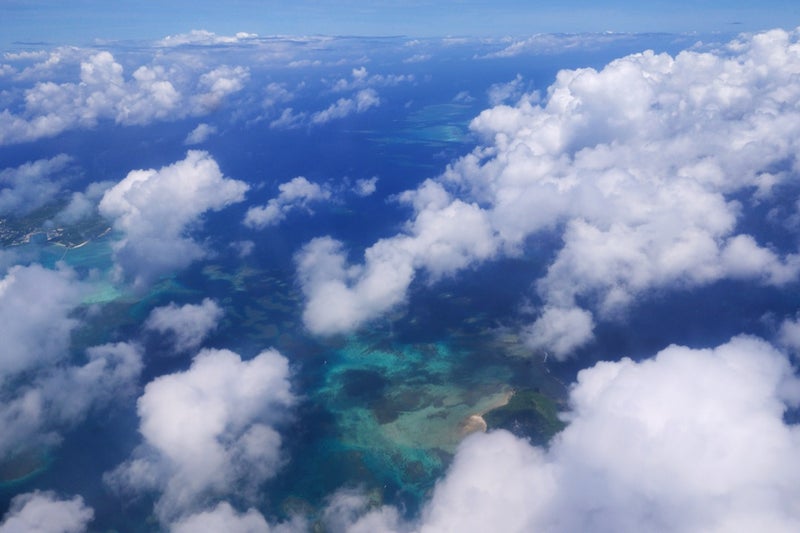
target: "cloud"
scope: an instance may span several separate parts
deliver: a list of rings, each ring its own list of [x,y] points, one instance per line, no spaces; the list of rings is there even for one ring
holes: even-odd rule
[[[517,74],[514,80],[504,83],[498,83],[491,85],[487,93],[490,105],[495,106],[506,103],[511,100],[517,100],[522,96],[524,88],[523,87],[523,79],[521,75]]]
[[[177,34],[168,36],[156,42],[156,45],[162,47],[174,47],[191,45],[198,46],[198,45],[207,46],[230,45],[244,43],[257,39],[258,35],[253,33],[239,32],[232,36],[228,36],[218,35],[212,32],[205,30],[193,30],[187,33]]]
[[[452,101],[458,103],[470,103],[476,100],[468,91],[461,91],[453,97]]]
[[[271,108],[280,103],[285,103],[290,101],[295,97],[285,86],[285,84],[275,82],[271,82],[266,86],[264,91],[265,95],[262,103],[265,108]]]
[[[780,325],[777,339],[780,345],[792,351],[796,354],[800,354],[800,314],[793,319],[785,319]]]
[[[377,176],[367,179],[360,179],[356,181],[355,187],[355,191],[358,196],[365,197],[373,195],[377,188],[377,184],[378,178]]]
[[[425,269],[432,280],[467,267],[473,261],[490,257],[496,252],[496,243],[485,214],[478,206],[451,199],[439,184],[429,181],[418,190],[401,196],[402,201],[412,204],[416,212],[415,220],[407,225],[405,233],[378,242],[365,251],[363,265],[349,265],[342,244],[328,237],[314,239],[297,254],[296,261],[299,280],[307,300],[303,316],[304,323],[313,333],[330,334],[350,330],[402,303],[416,269]]]
[[[200,512],[185,518],[172,525],[170,529],[172,533],[216,532],[221,531],[236,533],[269,533],[271,528],[262,515],[253,508],[242,514],[238,513],[226,502],[222,502],[212,510]]]
[[[113,221],[114,229],[123,233],[123,238],[115,244],[114,258],[124,275],[132,280],[135,286],[145,286],[159,275],[184,267],[205,254],[203,247],[188,236],[188,227],[198,222],[202,214],[210,210],[217,211],[242,200],[248,188],[247,184],[223,176],[216,162],[207,152],[189,150],[185,159],[159,169],[133,170],[120,182],[105,193],[99,205],[99,213]]]
[[[84,192],[73,192],[66,207],[55,216],[55,222],[63,224],[72,224],[89,217],[97,213],[98,204],[107,190],[116,184],[110,181],[90,183]]]
[[[222,317],[224,313],[217,303],[210,298],[204,298],[200,305],[187,304],[179,307],[174,303],[153,309],[144,324],[144,328],[149,330],[172,334],[174,349],[180,352],[192,350],[200,346],[210,332],[216,329],[218,322]]]
[[[382,86],[394,86],[404,82],[410,82],[414,81],[414,75],[404,75],[391,74],[385,75],[379,74],[369,75],[366,67],[362,66],[351,70],[351,79],[341,78],[331,87],[334,92],[350,91],[367,87]]]
[[[93,520],[94,514],[93,510],[86,506],[82,498],[77,496],[69,500],[58,499],[54,493],[37,491],[16,496],[11,502],[11,506],[0,525],[0,533],[81,533],[86,531],[88,524]]]
[[[194,96],[192,108],[196,114],[203,114],[214,110],[220,106],[222,102],[227,96],[243,89],[250,76],[249,69],[241,66],[232,67],[224,65],[201,75],[198,86],[206,92]]]
[[[215,508],[197,513],[182,519],[170,526],[171,533],[215,533],[223,531],[230,533],[294,533],[307,530],[307,525],[301,519],[296,518],[287,523],[271,526],[259,512],[252,508],[244,513],[238,513],[228,502],[221,502]]]
[[[194,145],[203,143],[213,135],[217,133],[217,127],[205,123],[201,123],[189,133],[184,141],[184,145]]]
[[[607,32],[603,33],[563,34],[537,34],[522,40],[516,40],[502,49],[482,56],[484,59],[513,57],[526,54],[538,55],[562,53],[566,50],[590,50],[635,38],[635,34]]]
[[[792,73],[800,69],[800,58],[794,53],[799,33],[777,30],[744,37],[715,52],[684,51],[674,57],[649,51],[617,59],[598,71],[590,68],[560,71],[544,97],[526,94],[513,106],[499,105],[481,113],[470,126],[484,141],[473,152],[455,161],[436,181],[441,201],[416,211],[407,228],[439,217],[455,228],[467,224],[460,217],[487,222],[483,232],[492,238],[482,249],[513,255],[523,253],[527,239],[538,234],[557,234],[564,243],[535,287],[544,309],[558,309],[565,316],[619,321],[632,302],[654,290],[686,289],[730,278],[777,286],[797,279],[800,263],[796,250],[775,250],[739,227],[746,205],[776,201],[768,192],[777,190],[799,171],[796,155],[800,142],[800,113],[794,103],[800,99],[800,88]],[[590,325],[559,340],[551,323],[539,323],[526,331],[547,334],[540,339],[529,337],[532,346],[568,356],[567,345],[575,348],[590,340]],[[349,265],[338,282],[348,302],[354,294],[346,282],[373,271],[370,247],[362,265]],[[460,261],[439,264],[436,275],[448,275],[497,253],[463,253]],[[393,307],[389,305],[360,306],[364,315],[357,321],[343,321],[339,327],[352,327]],[[413,280],[416,269],[427,268],[426,260],[403,259],[403,283]],[[408,240],[408,232],[376,242],[376,250]],[[307,316],[320,304],[313,290],[307,290]],[[392,302],[402,302],[406,288],[394,287]],[[436,246],[448,248],[447,235],[441,235]],[[545,311],[539,320],[551,320],[554,315]],[[417,192],[432,188],[426,181]],[[451,235],[462,240],[460,231]]]
[[[529,346],[538,350],[551,351],[556,358],[562,359],[571,353],[576,348],[583,345],[593,337],[593,320],[590,312],[577,308],[561,308],[553,306],[545,306],[540,317],[524,333],[524,338]]]
[[[157,121],[205,114],[218,108],[228,96],[241,90],[249,79],[249,70],[244,67],[219,66],[194,77],[175,67],[166,68],[160,64],[140,65],[126,80],[123,67],[109,51],[100,51],[87,56],[85,51],[81,51],[84,57],[79,62],[79,81],[59,83],[50,81],[39,82],[24,91],[24,101],[19,103],[20,112],[16,113],[7,108],[0,111],[0,145],[32,141],[46,137],[52,137],[70,129],[95,127],[100,121],[111,120],[120,125],[143,125]],[[201,64],[193,67],[203,68]]]
[[[275,350],[266,350],[247,362],[231,351],[206,349],[199,353],[188,370],[158,377],[147,385],[137,404],[143,443],[130,459],[106,475],[107,482],[120,491],[156,491],[160,493],[156,509],[162,520],[168,523],[194,512],[210,498],[234,495],[248,499],[258,484],[273,476],[282,463],[280,450],[281,438],[274,426],[296,400],[290,390],[288,361]]]
[[[314,113],[311,118],[312,123],[317,124],[323,124],[335,119],[340,119],[355,113],[362,113],[380,104],[380,99],[377,92],[372,88],[360,90],[353,98],[341,98],[324,110]]]
[[[86,287],[68,270],[49,270],[37,265],[12,267],[0,282],[0,335],[3,339],[3,356],[0,360],[0,427],[0,463],[24,451],[43,445],[54,445],[60,441],[60,431],[80,422],[93,407],[104,405],[124,395],[135,384],[141,369],[141,353],[137,346],[123,343],[90,347],[81,363],[70,361],[70,337],[80,323],[72,315],[85,293]]]
[[[299,176],[278,186],[280,192],[278,196],[270,200],[266,205],[253,207],[248,209],[243,223],[249,227],[258,229],[277,224],[284,220],[289,212],[298,208],[308,209],[309,203],[330,199],[330,192],[317,184],[309,181],[304,177]]]
[[[537,447],[504,431],[473,435],[462,443],[446,476],[436,486],[418,521],[403,523],[394,508],[386,507],[371,511],[350,522],[348,531],[590,531],[747,531],[758,528],[774,531],[796,531],[800,523],[798,475],[800,471],[800,432],[783,420],[784,411],[800,399],[800,385],[786,357],[758,338],[738,337],[714,349],[692,349],[674,345],[639,363],[626,359],[616,362],[602,362],[579,373],[577,382],[570,390],[570,411],[566,414],[567,428],[553,438],[547,449]],[[355,499],[350,508],[358,512],[360,503]]]
[[[277,129],[289,129],[296,128],[302,125],[306,117],[306,112],[301,112],[295,113],[293,108],[289,107],[282,111],[281,115],[270,123],[270,128]]]
[[[71,158],[63,153],[50,159],[42,159],[24,164],[17,167],[0,170],[0,215],[23,215],[31,212],[54,200],[60,191],[62,180],[57,176],[71,163]]]
[[[137,344],[117,343],[91,347],[86,350],[85,364],[67,364],[61,360],[57,366],[37,368],[27,373],[27,381],[14,387],[7,384],[0,392],[0,421],[4,429],[0,439],[0,462],[7,460],[41,446],[52,446],[60,443],[62,431],[67,430],[84,419],[91,410],[103,408],[113,402],[122,400],[133,393],[142,369],[142,350]]]
[[[70,342],[70,335],[79,322],[70,316],[70,312],[80,303],[85,290],[76,280],[73,272],[67,269],[49,270],[35,264],[30,266],[13,266],[0,282],[0,336],[3,340],[3,356],[0,360],[0,386],[14,376],[38,367],[55,363],[64,357]]]

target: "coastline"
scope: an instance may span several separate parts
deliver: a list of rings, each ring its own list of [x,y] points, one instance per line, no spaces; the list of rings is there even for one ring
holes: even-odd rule
[[[483,416],[494,410],[508,405],[515,393],[515,390],[511,389],[498,401],[492,404],[484,410],[471,414],[461,423],[460,432],[462,438],[476,432],[481,432],[485,433],[488,429],[488,425]]]

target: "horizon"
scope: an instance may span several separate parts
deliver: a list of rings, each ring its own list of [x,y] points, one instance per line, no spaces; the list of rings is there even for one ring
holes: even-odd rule
[[[291,4],[250,0],[221,4],[207,0],[200,2],[157,2],[153,0],[131,4],[87,0],[65,4],[44,0],[4,2],[0,7],[0,33],[3,47],[18,43],[45,43],[53,45],[86,45],[97,40],[151,40],[201,29],[224,35],[244,32],[267,36],[282,35],[292,36],[309,35],[368,37],[381,36],[403,36],[411,38],[460,37],[519,37],[542,33],[677,33],[724,34],[761,31],[773,28],[793,29],[800,24],[800,6],[788,0],[770,0],[758,3],[745,0],[737,2],[706,1],[700,4],[692,1],[635,3],[625,0],[607,0],[587,8],[581,1],[539,3],[535,6],[514,0],[506,0],[488,5],[483,1],[419,2],[295,2]]]

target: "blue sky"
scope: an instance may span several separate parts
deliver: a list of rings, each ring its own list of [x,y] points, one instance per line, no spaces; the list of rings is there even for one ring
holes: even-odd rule
[[[486,36],[525,35],[541,32],[596,32],[603,31],[646,32],[725,32],[749,31],[776,27],[792,28],[800,24],[800,4],[791,0],[655,0],[647,2],[624,0],[587,1],[583,0],[547,0],[535,2],[516,0],[452,0],[448,1],[410,0],[302,0],[291,2],[248,0],[217,1],[213,0],[127,1],[76,0],[69,3],[55,0],[3,0],[0,4],[0,38],[5,45],[18,41],[43,41],[57,43],[86,43],[95,38],[112,39],[157,38],[198,28],[225,34],[246,31],[260,34],[397,35],[421,36],[466,35]]]

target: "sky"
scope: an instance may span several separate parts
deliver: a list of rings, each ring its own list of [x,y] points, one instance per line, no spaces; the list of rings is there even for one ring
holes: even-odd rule
[[[0,532],[78,533],[107,530],[379,533],[641,531],[800,531],[800,148],[800,33],[797,8],[787,2],[539,2],[300,2],[272,6],[267,2],[52,2],[0,1],[0,196],[0,464]],[[513,398],[514,387],[545,397],[559,414],[551,440],[538,444],[514,427],[467,433],[461,409],[474,421]],[[430,463],[442,465],[410,507],[402,474],[424,480]],[[296,37],[309,34],[408,35],[390,38]],[[440,434],[452,440],[425,448],[417,442]]]
[[[623,32],[734,32],[800,25],[800,6],[790,0],[704,0],[648,1],[607,0],[598,2],[579,0],[533,2],[514,0],[491,2],[473,0],[423,1],[367,0],[278,2],[274,1],[240,0],[222,3],[211,0],[162,2],[149,0],[139,2],[84,0],[66,3],[55,0],[6,0],[0,4],[0,32],[5,45],[15,41],[41,41],[59,44],[86,44],[95,39],[151,39],[202,28],[224,35],[243,31],[267,35],[404,35],[416,37],[451,35],[488,36],[517,36],[538,33],[566,32],[571,33],[612,31]]]

